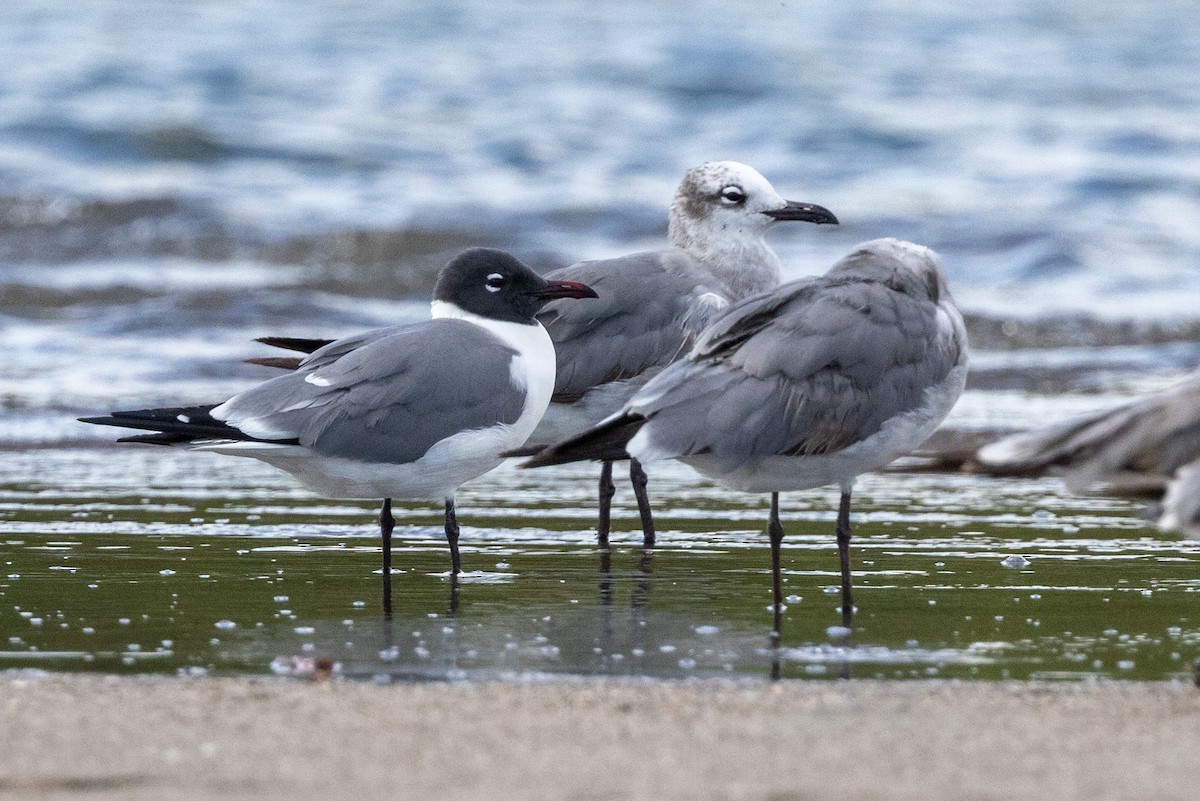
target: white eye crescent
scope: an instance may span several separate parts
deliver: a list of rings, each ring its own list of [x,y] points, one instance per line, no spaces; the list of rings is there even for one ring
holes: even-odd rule
[[[507,278],[503,275],[499,273],[493,273],[488,275],[486,282],[486,287],[489,292],[497,292],[507,284]]]
[[[719,196],[722,203],[726,205],[738,205],[744,203],[747,198],[747,194],[738,186],[734,185],[730,185],[722,189]]]

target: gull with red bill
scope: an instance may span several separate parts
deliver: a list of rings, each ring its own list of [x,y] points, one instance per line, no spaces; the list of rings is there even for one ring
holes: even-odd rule
[[[313,492],[331,498],[384,498],[381,516],[385,610],[390,610],[391,535],[394,524],[390,499],[436,499],[445,501],[445,532],[451,550],[452,576],[461,572],[454,494],[460,485],[493,469],[503,461],[501,454],[524,443],[544,415],[554,390],[556,365],[553,343],[536,315],[550,300],[597,297],[593,290],[580,282],[544,279],[508,253],[477,247],[460,254],[439,272],[429,321],[385,328],[331,342],[305,357],[296,369],[217,404],[113,412],[110,416],[82,418],[86,422],[154,432],[120,440],[173,446],[255,458],[288,472]]]

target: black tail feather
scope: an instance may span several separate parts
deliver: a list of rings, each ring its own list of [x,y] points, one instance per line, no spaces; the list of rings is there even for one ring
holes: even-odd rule
[[[617,461],[631,458],[624,448],[646,422],[646,418],[640,415],[626,415],[600,425],[569,439],[541,450],[519,467],[526,468],[550,466],[585,460]]]
[[[298,369],[302,361],[301,357],[257,357],[243,360],[245,363],[287,370],[294,370]]]
[[[119,440],[164,445],[171,445],[209,439],[274,442],[289,444],[295,444],[297,440],[266,440],[252,436],[211,416],[211,411],[217,404],[197,406],[120,411],[112,412],[110,416],[79,418],[81,422],[156,432],[148,435],[140,435]]]
[[[277,348],[307,353],[311,353],[335,341],[330,339],[305,338],[270,336],[258,337],[255,341]]]

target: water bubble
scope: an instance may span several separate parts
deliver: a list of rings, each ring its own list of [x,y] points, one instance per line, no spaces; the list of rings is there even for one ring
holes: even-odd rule
[[[1003,567],[1011,569],[1019,569],[1027,567],[1031,561],[1021,555],[1013,554],[1004,558],[1000,563]]]
[[[838,625],[832,625],[826,628],[826,634],[830,639],[837,640],[846,639],[851,635],[852,631],[849,627]]]
[[[422,659],[426,659],[430,657],[430,651],[426,648],[420,646],[414,647],[414,652],[416,656]]]
[[[392,646],[379,651],[379,658],[383,661],[388,661],[386,662],[395,661],[398,657],[400,652],[398,646]]]
[[[82,627],[81,631],[83,634],[90,635],[95,633],[95,628],[90,626]]]
[[[237,624],[233,621],[226,619],[218,620],[214,625],[214,627],[220,630],[231,630],[236,628]]]
[[[39,617],[31,617],[28,622],[33,626],[41,626],[43,623],[43,619]]]
[[[802,601],[802,597],[798,595],[793,594],[785,597],[785,601],[789,604],[796,604]]]
[[[684,670],[690,670],[695,668],[697,664],[695,660],[689,657],[683,657],[678,662],[679,667]]]
[[[677,650],[676,646],[669,644],[666,644],[659,646],[659,651],[663,653],[672,653]]]
[[[366,606],[366,602],[359,600],[354,600],[351,605],[355,608],[362,608]]]
[[[823,592],[826,594],[836,594],[840,591],[840,587],[835,585],[829,585],[823,588]]]
[[[168,576],[175,575],[177,571],[167,568],[169,569],[164,569],[159,571],[159,575]]]
[[[701,625],[694,629],[695,633],[701,636],[711,636],[716,634],[719,632],[719,628],[714,625]]]
[[[1035,520],[1041,521],[1053,519],[1056,517],[1055,513],[1044,509],[1038,509],[1031,514],[1031,518]]]
[[[293,629],[294,633],[304,635],[312,634],[315,632],[315,628],[311,626],[298,626]]]
[[[501,570],[509,568],[510,564],[506,562],[497,562],[495,565],[497,569],[501,569]]]
[[[121,625],[130,625],[132,619],[125,617],[121,617],[123,618],[119,618],[117,622]]]
[[[1153,592],[1151,589],[1144,589],[1140,592],[1142,596],[1148,597],[1152,596]]]
[[[1135,666],[1135,662],[1132,660],[1121,660],[1116,663],[1116,667],[1120,670],[1132,670]]]
[[[289,601],[289,596],[285,595],[277,595],[273,597],[273,601],[277,603],[281,603]]]

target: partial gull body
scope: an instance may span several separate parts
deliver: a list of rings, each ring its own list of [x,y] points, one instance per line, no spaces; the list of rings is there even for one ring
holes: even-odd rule
[[[978,449],[972,469],[998,475],[1063,474],[1071,491],[1086,492],[1100,487],[1142,493],[1166,491],[1159,526],[1165,530],[1178,530],[1195,537],[1200,530],[1200,418],[1200,373],[1176,386],[1135,402],[1003,438]]]
[[[504,452],[523,443],[541,419],[553,391],[555,366],[552,341],[533,315],[551,299],[596,297],[594,292],[578,282],[544,280],[506,252],[479,248],[464,252],[439,272],[430,321],[378,330],[332,342],[303,359],[296,370],[263,383],[220,404],[117,412],[83,421],[156,432],[127,440],[256,458],[288,472],[316,494],[337,498],[385,498],[380,519],[384,558],[384,606],[390,611],[390,540],[393,524],[391,498],[437,499],[445,501],[445,530],[451,551],[453,576],[461,570],[453,495],[459,485],[500,465]]]
[[[686,354],[704,327],[737,300],[778,286],[782,277],[780,261],[762,236],[777,222],[787,220],[836,225],[835,215],[820,206],[784,200],[761,174],[747,165],[726,161],[706,163],[688,170],[675,193],[669,212],[670,248],[609,259],[582,262],[548,274],[549,278],[582,282],[594,288],[600,300],[585,305],[551,302],[538,316],[555,343],[557,374],[551,406],[521,452],[534,453],[547,445],[580,433],[618,410],[654,375]],[[638,502],[645,546],[654,544],[653,520],[646,490],[647,478],[639,459],[631,459],[630,476]],[[603,546],[608,542],[611,499],[615,490],[611,479],[612,461],[603,462],[599,491],[598,539]]]
[[[706,329],[689,355],[646,383],[618,413],[587,432],[538,453],[526,466],[543,466],[587,459],[612,460],[626,455],[640,460],[679,459],[719,483],[746,492],[771,492],[770,527],[777,631],[782,607],[779,554],[783,533],[778,510],[778,492],[836,484],[842,489],[836,529],[841,564],[843,624],[849,626],[854,611],[849,563],[851,489],[858,474],[882,466],[922,443],[947,415],[964,389],[967,367],[966,331],[935,253],[923,247],[891,238],[864,243],[820,277],[803,279],[738,303]]]

